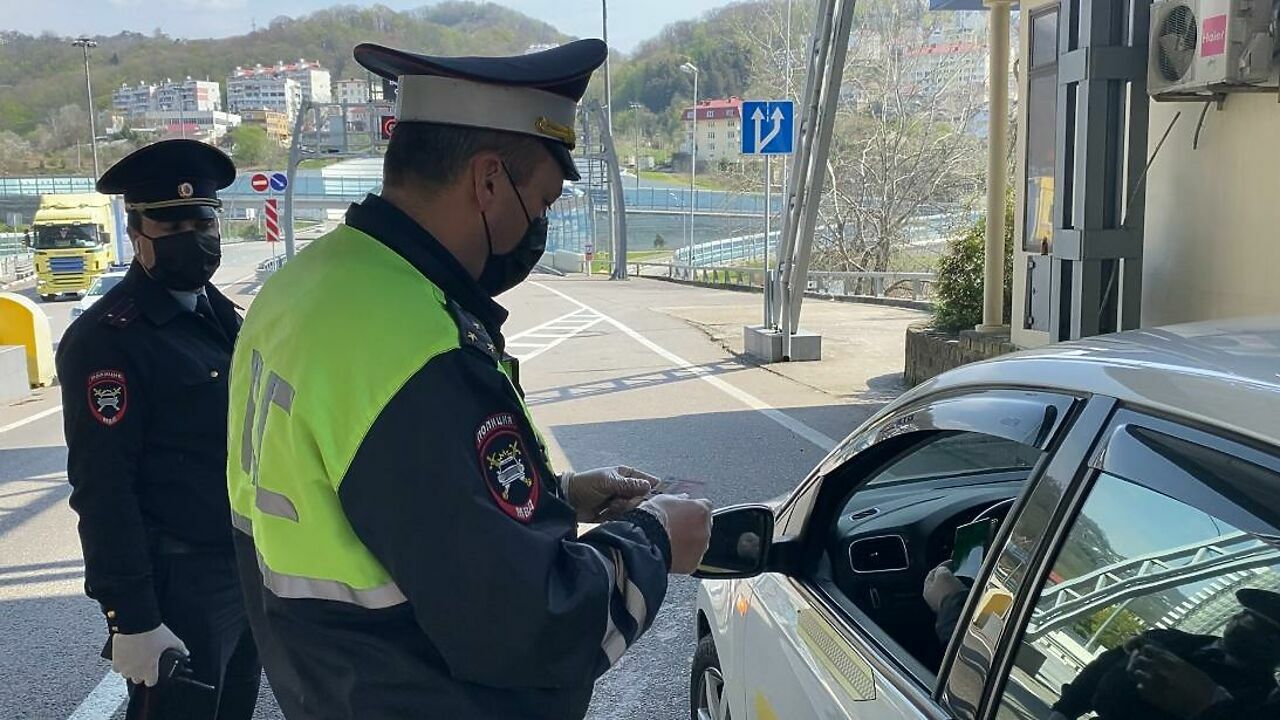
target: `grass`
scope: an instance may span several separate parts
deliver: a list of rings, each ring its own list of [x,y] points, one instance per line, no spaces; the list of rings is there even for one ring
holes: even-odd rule
[[[668,182],[677,182],[684,186],[688,184],[688,174],[670,173],[646,170],[640,172],[641,179],[656,180]],[[731,185],[713,175],[705,173],[697,177],[694,184],[696,188],[707,190],[732,190]]]
[[[627,255],[628,262],[660,262],[669,261],[671,257],[671,252],[666,250],[641,250],[639,251],[629,251]],[[610,253],[596,253],[591,264],[592,273],[607,273],[612,271],[614,264]]]

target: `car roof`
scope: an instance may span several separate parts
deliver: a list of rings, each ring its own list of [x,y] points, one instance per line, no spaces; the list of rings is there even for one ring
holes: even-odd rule
[[[979,386],[1027,386],[1102,395],[1257,439],[1280,447],[1280,315],[1224,321],[1210,321],[1138,330],[1084,339],[1016,353],[952,370],[918,387],[902,399],[907,402],[925,393]]]

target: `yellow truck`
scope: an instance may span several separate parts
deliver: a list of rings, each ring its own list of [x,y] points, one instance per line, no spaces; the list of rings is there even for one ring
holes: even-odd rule
[[[72,293],[82,297],[96,278],[104,273],[125,254],[127,241],[123,234],[122,209],[117,201],[96,192],[75,194],[54,194],[42,196],[28,235],[28,243],[33,250],[37,290],[42,300],[49,301],[64,293]]]

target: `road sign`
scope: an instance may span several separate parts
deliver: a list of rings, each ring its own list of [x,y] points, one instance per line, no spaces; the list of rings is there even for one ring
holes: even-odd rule
[[[269,187],[269,179],[267,175],[263,173],[255,173],[251,178],[251,186],[254,191],[259,192],[266,192]]]
[[[277,192],[281,192],[285,190],[288,184],[288,179],[286,174],[281,172],[276,172],[270,175],[269,181],[270,189]]]
[[[275,198],[270,198],[265,201],[265,206],[264,210],[265,220],[266,241],[270,243],[280,241],[278,200]]]
[[[383,115],[380,119],[380,124],[381,138],[384,140],[389,140],[397,123],[397,121],[394,115]]]
[[[744,101],[742,105],[743,130],[742,135],[742,154],[755,155],[791,154],[794,148],[794,102],[785,100],[779,101]]]

